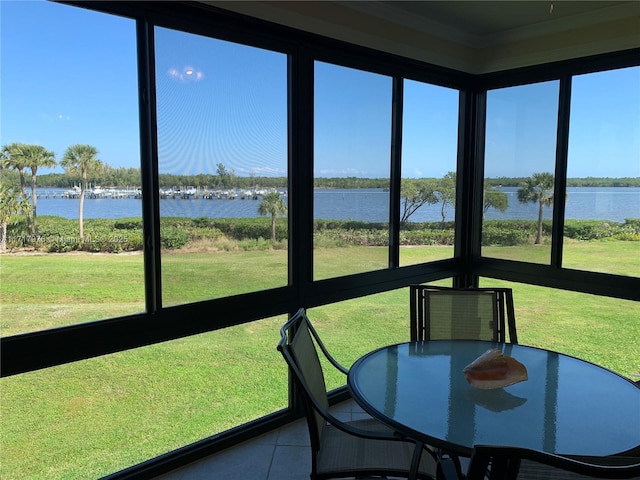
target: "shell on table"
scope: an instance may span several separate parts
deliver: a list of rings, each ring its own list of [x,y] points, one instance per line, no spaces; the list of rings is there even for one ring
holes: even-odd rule
[[[505,387],[528,379],[527,370],[525,366],[512,357],[505,355],[498,349],[489,349],[462,370],[470,386],[481,389],[495,389]]]

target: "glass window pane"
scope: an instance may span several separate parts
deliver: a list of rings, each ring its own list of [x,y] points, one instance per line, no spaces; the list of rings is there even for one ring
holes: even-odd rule
[[[377,348],[391,344],[409,341],[410,335],[409,312],[409,288],[402,288],[396,290],[314,308],[308,310],[308,316],[328,350],[347,369],[360,357]],[[328,391],[346,384],[346,377],[327,363],[325,369]]]
[[[565,215],[563,262],[563,267],[634,276],[640,276],[640,179],[640,67],[629,68],[577,76],[573,78],[572,87],[568,166],[568,192]]]
[[[136,50],[136,26],[133,20],[50,2],[3,2],[0,29],[2,36],[2,101],[0,105],[2,156],[8,167],[2,171],[0,193],[3,214],[9,214],[6,240],[0,273],[2,314],[1,332],[2,336],[144,312],[143,244],[140,191],[140,168]]]
[[[388,264],[391,113],[392,79],[385,76],[320,62],[315,62],[314,134],[314,174],[315,178],[314,205],[314,279],[320,279],[386,268]]]
[[[97,358],[5,378],[0,381],[0,411],[3,421],[0,439],[3,479],[92,479],[99,478],[284,408],[288,405],[287,366],[275,347],[279,339],[279,330],[287,318],[275,317],[239,326]]]
[[[553,81],[542,83],[492,90],[487,93],[484,202],[483,207],[482,256],[501,258],[536,263],[550,264],[552,208],[554,188],[559,82]]]
[[[455,207],[455,180],[457,160],[458,130],[458,113],[459,91],[409,80],[404,80],[404,93],[402,149],[402,168],[400,239],[400,265],[408,265],[453,257]]]
[[[639,311],[638,302],[511,282],[488,278],[481,278],[480,287],[508,287],[513,289],[515,315],[519,343],[543,348],[571,355],[601,365],[633,380],[640,380],[640,358],[637,354],[638,334],[637,322]]]
[[[394,290],[306,310],[307,314],[328,350],[342,365],[348,368],[360,357],[371,351],[384,346],[410,341],[410,298],[409,287]],[[327,379],[328,391],[346,384],[346,378],[327,362],[324,366]],[[446,279],[434,282],[428,284],[451,287],[452,279]]]
[[[156,68],[161,231],[163,305],[174,305],[287,285],[287,57],[283,54],[163,28],[156,28]],[[256,264],[269,267],[257,269]]]

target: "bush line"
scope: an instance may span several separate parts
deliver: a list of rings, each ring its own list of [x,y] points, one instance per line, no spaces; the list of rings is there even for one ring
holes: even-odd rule
[[[58,253],[77,251],[112,253],[139,251],[143,249],[142,220],[137,218],[111,219],[85,219],[85,239],[79,238],[77,220],[42,215],[39,219],[39,236],[28,235],[24,220],[8,224],[7,247],[8,251],[31,250]],[[172,250],[192,247],[219,250],[246,250],[281,249],[287,246],[287,222],[285,218],[278,218],[276,224],[276,236],[279,240],[274,244],[271,240],[271,222],[269,218],[202,218],[162,217],[160,237],[162,248]],[[377,222],[330,220],[315,220],[314,225],[314,243],[318,247],[373,246],[388,246],[388,224]],[[569,220],[565,222],[564,237],[580,241],[607,240],[640,241],[640,218],[629,218],[624,223],[598,220]],[[482,244],[486,246],[511,246],[534,244],[537,225],[536,221],[520,220],[493,220],[483,222]],[[400,244],[405,246],[420,245],[452,245],[454,241],[454,222],[410,222],[403,225],[400,232]],[[543,224],[544,242],[550,242],[551,222],[546,220]]]

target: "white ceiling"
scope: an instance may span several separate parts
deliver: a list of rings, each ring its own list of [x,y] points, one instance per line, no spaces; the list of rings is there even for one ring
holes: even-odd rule
[[[377,1],[221,1],[211,0],[206,3],[310,32],[471,73],[482,73],[640,47],[640,1],[549,1],[395,1],[391,0]]]

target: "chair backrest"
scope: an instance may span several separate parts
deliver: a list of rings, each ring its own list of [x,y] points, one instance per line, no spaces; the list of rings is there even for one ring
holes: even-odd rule
[[[484,340],[507,342],[506,326],[508,327],[510,343],[517,343],[512,290],[508,288],[471,288],[461,289],[423,285],[410,285],[410,336],[412,341],[436,339]]]
[[[555,479],[577,480],[597,478],[604,479],[640,479],[640,458],[614,456],[610,457],[566,457],[527,449],[512,447],[502,447],[475,445],[467,474],[467,480],[532,480]]]
[[[312,446],[315,452],[319,449],[319,443],[326,421],[321,412],[326,412],[329,406],[324,375],[314,341],[320,341],[303,308],[300,308],[281,329],[281,339],[277,347],[285,359],[298,387],[307,419]],[[324,346],[320,345],[324,352]]]

